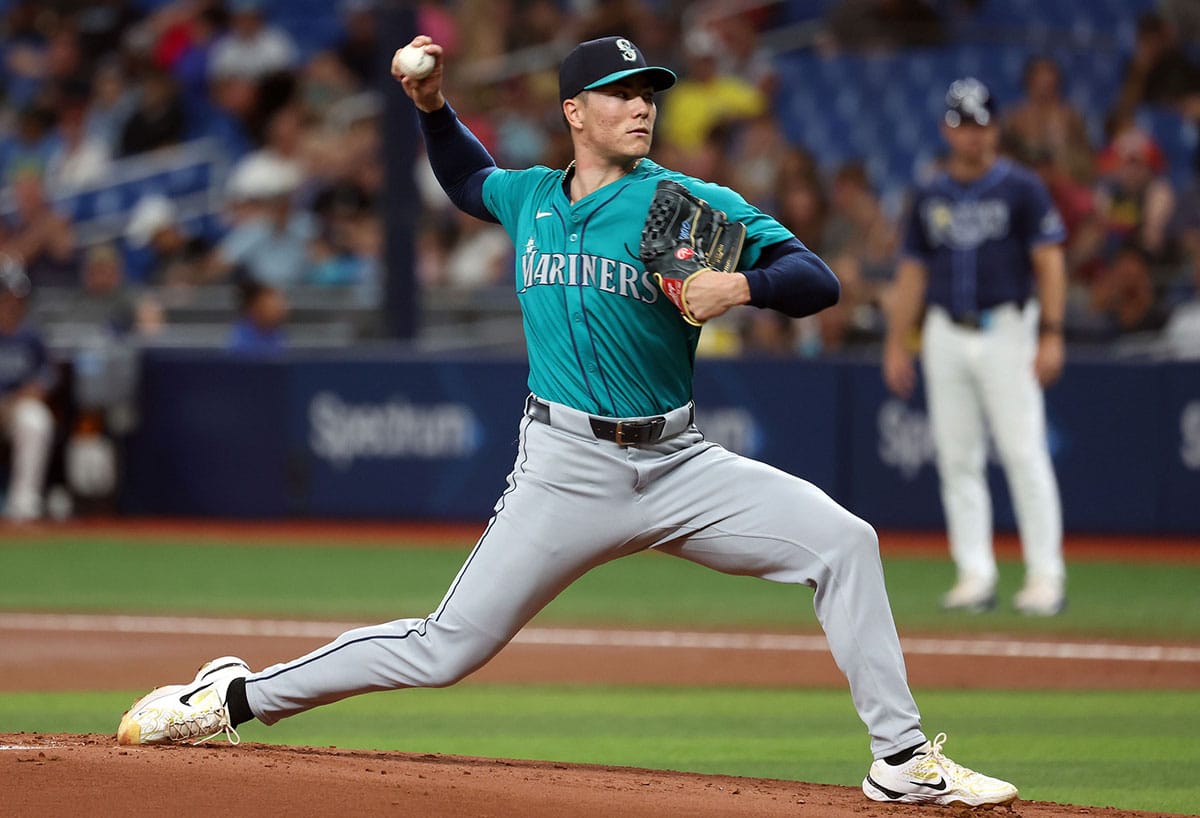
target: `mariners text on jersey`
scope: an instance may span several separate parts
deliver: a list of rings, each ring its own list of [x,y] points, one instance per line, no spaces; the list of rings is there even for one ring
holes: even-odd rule
[[[563,285],[571,287],[586,287],[652,304],[657,301],[659,291],[649,273],[626,262],[590,254],[572,253],[542,253],[538,251],[535,241],[532,237],[527,241],[521,260],[522,282],[519,294],[538,285]]]

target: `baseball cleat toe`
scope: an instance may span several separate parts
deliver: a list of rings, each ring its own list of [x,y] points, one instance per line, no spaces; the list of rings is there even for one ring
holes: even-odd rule
[[[926,742],[910,759],[902,764],[894,766],[881,759],[874,762],[862,784],[863,793],[873,801],[914,804],[979,806],[1008,804],[1017,799],[1018,789],[1011,783],[984,775],[958,764],[942,754],[941,749],[947,737],[942,732],[930,742]]]
[[[161,686],[135,702],[122,718],[117,731],[117,744],[126,745],[179,743],[199,744],[224,733],[232,744],[240,743],[240,738],[231,723],[227,706],[227,691],[231,681],[249,675],[250,669],[244,661],[236,657],[226,656],[211,661],[202,666],[190,684]]]

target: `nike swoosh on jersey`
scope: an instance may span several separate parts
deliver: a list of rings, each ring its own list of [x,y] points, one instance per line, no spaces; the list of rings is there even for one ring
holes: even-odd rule
[[[553,212],[540,211],[536,213],[535,219],[538,219],[554,215]]]

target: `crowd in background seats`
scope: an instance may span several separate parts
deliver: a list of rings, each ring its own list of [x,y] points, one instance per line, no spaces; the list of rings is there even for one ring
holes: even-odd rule
[[[0,249],[22,260],[36,290],[88,290],[88,270],[105,263],[130,317],[117,322],[124,332],[161,333],[163,308],[208,285],[266,285],[286,295],[301,286],[350,291],[361,306],[379,305],[383,279],[378,88],[386,77],[371,0],[339,0],[336,31],[322,48],[303,47],[277,19],[284,6],[264,0],[105,0],[82,5],[61,0],[9,0],[4,6],[0,176],[8,198],[0,225]],[[655,61],[676,68],[681,82],[662,98],[653,156],[667,166],[732,186],[778,218],[832,265],[844,285],[839,307],[800,322],[757,311],[736,311],[704,333],[705,354],[819,355],[877,342],[897,245],[898,213],[885,205],[863,157],[834,167],[784,135],[771,104],[780,88],[806,79],[780,74],[764,39],[806,4],[767,3],[724,17],[718,4],[647,0],[589,3],[562,0],[457,1],[416,3],[419,28],[446,46],[450,100],[502,166],[565,165],[570,149],[555,97],[557,55],[576,41],[615,32],[627,34]],[[1181,187],[1152,135],[1137,125],[1141,105],[1169,106],[1200,121],[1200,46],[1185,4],[1163,0],[1160,13],[1144,13],[1125,52],[1097,57],[1123,60],[1123,83],[1105,116],[1103,140],[1090,137],[1085,118],[1063,95],[1061,68],[1049,57],[1029,61],[1022,98],[1002,100],[1005,151],[1041,173],[1067,221],[1071,282],[1069,341],[1108,341],[1146,332],[1189,338],[1186,319],[1200,299],[1200,199],[1194,167]],[[176,201],[149,195],[132,210],[122,236],[87,247],[52,202],[69,190],[103,183],[114,163],[199,138],[215,139],[232,162],[223,206],[215,226],[182,222]],[[456,212],[423,166],[418,171],[424,206],[418,237],[417,279],[427,289],[504,289],[511,275],[512,249],[502,230]],[[953,38],[954,25],[989,1],[846,0],[827,4],[806,46],[827,54],[900,52]],[[541,51],[531,71],[480,72],[488,59]]]

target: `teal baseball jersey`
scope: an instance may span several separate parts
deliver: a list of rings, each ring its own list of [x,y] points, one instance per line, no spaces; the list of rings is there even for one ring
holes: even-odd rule
[[[692,193],[747,227],[747,237],[737,269],[753,267],[762,249],[792,237],[791,232],[731,189],[668,170],[646,158],[631,173],[572,204],[563,189],[564,171],[540,166],[521,171],[499,170],[488,175],[483,187],[484,204],[509,233],[515,248],[515,285],[523,317],[530,366],[529,387],[537,396],[593,414],[614,417],[655,416],[691,401],[693,364],[700,329],[686,323],[643,266],[637,254],[643,222],[658,181],[668,178],[686,186]]]

